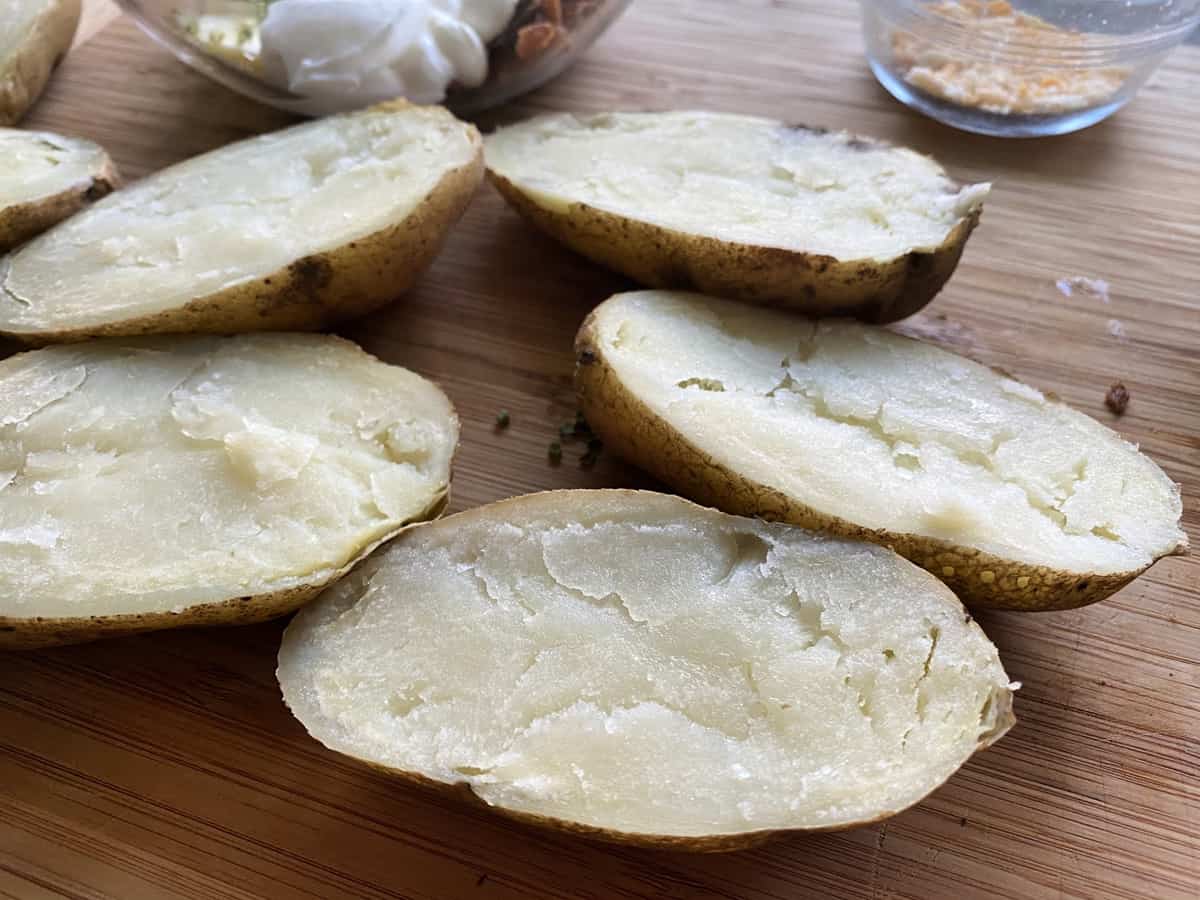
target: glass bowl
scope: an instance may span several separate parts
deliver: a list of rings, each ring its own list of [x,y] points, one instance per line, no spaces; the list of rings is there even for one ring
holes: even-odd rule
[[[331,33],[341,37],[354,32],[361,41],[348,53],[344,44],[318,62],[316,78],[298,79],[313,59],[289,57],[286,42],[263,40],[262,23],[275,2],[295,4],[289,11],[296,23],[296,6],[316,7],[315,0],[117,0],[147,34],[188,65],[229,88],[268,105],[303,115],[321,115],[353,109],[401,95],[420,103],[443,103],[460,115],[471,115],[501,104],[548,82],[570,66],[620,15],[632,0],[507,0],[464,0],[459,4],[422,0],[394,4],[396,22],[389,24],[383,39],[377,21],[357,31],[328,11],[325,19],[338,23],[334,29],[319,21],[307,29],[309,40]],[[413,16],[439,15],[438,10],[473,5],[502,10],[507,23],[491,38],[474,33],[479,60],[462,82],[454,77],[453,55],[436,55],[439,46],[460,47],[462,29],[456,30],[448,40],[411,27]],[[396,81],[370,80],[388,68],[379,55],[381,43],[387,43],[409,84],[421,83],[421,90],[393,90]],[[336,0],[324,9],[346,11],[356,0]],[[376,10],[385,7],[376,0],[360,0]],[[412,62],[413,51],[425,58]]]
[[[868,61],[878,81],[901,102],[944,123],[968,131],[996,136],[1025,137],[1069,133],[1103,120],[1130,100],[1172,49],[1183,41],[1200,20],[1200,0],[884,0],[862,0],[864,36]]]

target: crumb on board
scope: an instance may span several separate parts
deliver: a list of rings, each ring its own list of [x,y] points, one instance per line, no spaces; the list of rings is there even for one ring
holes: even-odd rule
[[[1122,342],[1126,342],[1128,338],[1124,325],[1120,320],[1114,319],[1108,319],[1106,327],[1107,333],[1111,336]]]
[[[1104,279],[1081,276],[1070,276],[1058,279],[1055,284],[1059,292],[1065,297],[1073,297],[1077,292],[1087,297],[1100,300],[1104,304],[1110,303],[1109,283]]]
[[[1122,382],[1117,382],[1111,385],[1105,397],[1105,405],[1116,415],[1122,415],[1125,411],[1128,405],[1130,398],[1130,394]]]

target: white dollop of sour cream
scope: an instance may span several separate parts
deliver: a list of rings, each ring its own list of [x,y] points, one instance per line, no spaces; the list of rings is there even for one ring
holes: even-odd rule
[[[261,27],[261,62],[269,80],[307,98],[314,112],[330,112],[400,97],[419,103],[436,103],[443,100],[450,84],[474,88],[486,79],[488,68],[487,43],[499,35],[513,17],[518,0],[281,0],[271,3]]]

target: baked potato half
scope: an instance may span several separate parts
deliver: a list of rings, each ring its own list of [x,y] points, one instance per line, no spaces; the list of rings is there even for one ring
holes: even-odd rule
[[[114,193],[0,260],[0,332],[30,343],[64,342],[96,336],[191,332],[238,332],[318,328],[377,309],[405,291],[436,255],[451,225],[462,215],[483,174],[478,132],[440,107],[420,107],[397,101],[349,114],[326,118],[235,143],[169,168]]]
[[[725,515],[668,495],[631,491],[557,491],[510,499],[408,530],[298,614],[285,631],[277,673],[287,705],[314,737],[329,748],[424,784],[454,789],[508,815],[570,833],[630,844],[695,851],[735,851],[787,832],[843,829],[878,821],[918,802],[1012,725],[1012,689],[994,647],[952,594],[936,579],[883,548],[814,535],[801,529]]]
[[[81,14],[81,0],[6,0],[0,15],[0,126],[15,124],[42,94],[52,72],[72,44]]]
[[[699,112],[545,116],[498,130],[484,141],[490,178],[509,203],[531,223],[578,252],[653,288],[686,288],[759,304],[789,307],[813,316],[852,316],[878,323],[907,317],[928,303],[951,275],[978,219],[989,185],[956,185],[933,159],[876,140],[746,116]]]
[[[118,182],[115,167],[105,151],[90,141],[50,133],[0,127],[0,158],[5,162],[0,169],[0,252],[6,252],[111,192]]]
[[[345,573],[356,561],[408,524],[438,514],[446,502],[459,425],[450,402],[436,386],[406,369],[382,363],[342,338],[302,334],[269,334],[234,337],[144,338],[60,346],[24,353],[0,362],[0,648],[61,644],[167,627],[257,622],[291,611]]]
[[[944,580],[967,605],[1031,610],[1072,608],[1104,599],[1162,557],[1186,550],[1179,489],[1156,464],[1108,428],[1044,393],[970,360],[882,329],[847,321],[818,322],[692,294],[647,291],[617,295],[596,308],[578,334],[576,381],[584,414],[606,445],[689,497],[731,512],[777,520],[888,546]]]

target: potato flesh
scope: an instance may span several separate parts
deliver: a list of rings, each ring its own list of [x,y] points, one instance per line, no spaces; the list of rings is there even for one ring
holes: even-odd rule
[[[8,57],[20,48],[27,39],[31,28],[47,4],[41,0],[0,0],[0,72],[4,72]]]
[[[47,198],[88,183],[102,170],[105,158],[103,151],[94,145],[48,133],[0,128],[0,157],[5,163],[0,169],[0,208]]]
[[[690,294],[642,291],[613,298],[596,314],[603,354],[620,380],[654,412],[704,452],[748,479],[781,490],[818,511],[868,528],[931,536],[1026,563],[1097,574],[1137,571],[1184,542],[1179,490],[1155,464],[1106,427],[1029,387],[973,362],[882,329],[846,322],[814,322]]]
[[[465,126],[445,113],[413,108],[396,112],[369,110],[351,115],[332,117],[240,142],[172,167],[112,195],[25,246],[0,265],[0,328],[12,332],[89,327],[112,319],[152,314],[254,279],[273,275],[300,258],[332,250],[404,220],[447,173],[470,162],[476,152]]]
[[[942,585],[888,551],[715,513],[664,495],[623,492],[554,492],[478,509],[408,533],[302,611],[285,636],[278,673],[287,703],[315,737],[343,753],[445,782],[465,782],[490,804],[626,832],[691,835],[837,825],[892,812],[919,799],[956,769],[981,742],[1008,727],[1009,686],[994,648]]]
[[[707,113],[676,112],[655,114],[558,115],[541,117],[499,131],[485,140],[487,165],[552,210],[580,202],[615,214],[688,233],[747,244],[832,256],[840,260],[889,260],[915,249],[936,249],[954,226],[986,197],[988,185],[956,187],[933,160],[907,150],[750,117]]]
[[[181,611],[189,605],[266,593],[334,573],[370,544],[428,508],[446,487],[457,428],[449,402],[434,386],[408,371],[379,363],[348,343],[325,337],[268,335],[253,337],[99,343],[25,353],[0,367],[0,616],[49,618]]]

